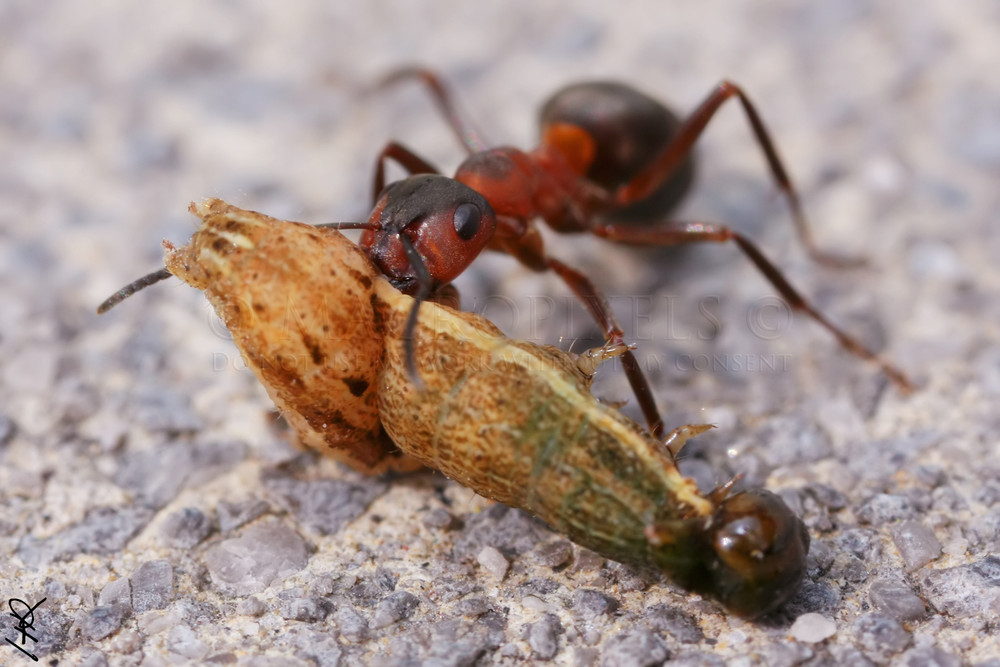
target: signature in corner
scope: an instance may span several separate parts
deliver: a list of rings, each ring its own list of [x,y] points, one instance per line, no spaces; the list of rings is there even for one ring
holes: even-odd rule
[[[8,638],[4,639],[10,644],[37,663],[38,657],[28,651],[23,647],[28,638],[34,642],[38,641],[37,637],[30,634],[28,630],[34,631],[34,611],[48,598],[44,598],[31,607],[27,602],[16,598],[12,598],[8,602],[10,613],[18,622],[15,627],[16,631],[20,633],[21,639],[20,645]],[[24,611],[19,613],[15,603],[23,607]]]

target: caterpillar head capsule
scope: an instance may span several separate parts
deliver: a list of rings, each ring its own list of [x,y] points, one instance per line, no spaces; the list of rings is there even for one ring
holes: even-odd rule
[[[647,528],[646,535],[652,561],[684,587],[713,596],[732,612],[745,617],[757,617],[777,609],[795,593],[805,572],[810,539],[804,524],[777,495],[762,489],[753,489],[722,499],[709,516],[662,522]]]
[[[714,558],[708,573],[711,579],[710,587],[713,594],[730,609],[741,615],[750,616],[762,615],[779,607],[796,591],[804,574],[810,539],[804,524],[777,495],[761,488],[737,494],[723,501],[717,509],[710,530]]]

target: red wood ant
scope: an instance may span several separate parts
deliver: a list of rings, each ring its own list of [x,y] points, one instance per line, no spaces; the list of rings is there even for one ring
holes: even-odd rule
[[[607,82],[575,84],[556,92],[541,110],[541,145],[527,152],[508,146],[489,148],[460,118],[444,85],[435,73],[414,66],[396,71],[382,81],[380,87],[412,78],[424,84],[469,155],[456,171],[454,179],[484,196],[496,217],[473,214],[466,199],[450,199],[457,190],[439,181],[405,179],[384,188],[386,162],[395,161],[412,174],[438,174],[434,166],[400,143],[390,142],[378,155],[373,186],[378,202],[368,223],[338,226],[367,229],[360,242],[394,284],[417,296],[418,303],[459,275],[485,247],[510,253],[531,270],[556,272],[583,302],[611,345],[623,343],[624,335],[603,295],[585,275],[548,255],[534,220],[539,217],[557,232],[588,232],[618,243],[667,246],[705,242],[733,242],[751,260],[792,308],[804,312],[828,330],[852,354],[872,361],[904,392],[913,388],[906,376],[817,311],[747,237],[723,225],[707,223],[658,222],[686,191],[692,181],[691,148],[716,112],[729,98],[739,100],[776,183],[787,200],[798,237],[813,259],[825,265],[842,266],[860,263],[821,252],[812,240],[797,192],[754,105],[739,86],[723,80],[691,115],[682,121],[655,100],[621,83]],[[646,379],[631,351],[622,357],[624,368],[652,433],[662,435],[662,424]],[[617,224],[625,220],[658,221],[653,225]],[[411,197],[404,205],[397,202],[403,193]],[[443,227],[433,232],[428,227],[439,224]]]

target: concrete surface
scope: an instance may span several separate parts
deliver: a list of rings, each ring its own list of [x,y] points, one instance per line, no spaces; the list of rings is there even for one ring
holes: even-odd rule
[[[33,3],[14,0],[0,12],[0,596],[40,604],[26,648],[58,665],[510,664],[546,660],[569,665],[742,664],[1000,664],[1000,473],[996,403],[1000,396],[998,176],[1000,169],[1000,93],[995,76],[1000,9],[996,3],[619,3],[336,3]],[[94,306],[120,286],[160,265],[160,238],[184,242],[195,227],[186,204],[209,195],[276,216],[306,221],[357,220],[367,212],[373,156],[389,138],[400,139],[450,171],[463,154],[416,85],[368,95],[364,88],[394,66],[415,61],[434,67],[455,87],[463,113],[491,140],[529,146],[538,105],[562,83],[596,77],[625,80],[688,111],[724,76],[742,84],[761,109],[797,182],[820,245],[869,260],[864,269],[838,271],[817,266],[804,255],[739,110],[726,109],[699,143],[699,184],[678,218],[728,223],[754,238],[821,310],[913,375],[921,388],[904,398],[871,367],[847,354],[815,323],[787,315],[771,288],[733,247],[698,248],[682,253],[617,247],[591,239],[557,239],[554,254],[587,270],[608,294],[651,371],[658,399],[672,423],[711,422],[720,427],[691,445],[684,470],[708,485],[736,474],[780,492],[805,519],[813,539],[808,580],[784,610],[761,622],[746,622],[665,582],[584,552],[517,512],[494,506],[432,473],[370,480],[291,448],[266,399],[199,294],[174,280],[155,286],[98,319]],[[491,255],[460,280],[467,308],[485,311],[511,334],[580,349],[596,336],[556,279],[528,274],[509,259]],[[595,390],[612,401],[629,398],[620,374],[610,369]],[[29,659],[4,643],[0,663],[25,665]],[[20,637],[5,613],[2,636]]]

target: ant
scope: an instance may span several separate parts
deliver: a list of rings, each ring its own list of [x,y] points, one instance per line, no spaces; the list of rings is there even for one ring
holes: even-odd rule
[[[541,218],[556,232],[589,233],[623,244],[671,246],[692,243],[735,243],[792,308],[808,315],[829,331],[848,352],[875,363],[904,393],[913,390],[907,376],[835,325],[805,299],[751,240],[722,224],[660,221],[688,190],[693,179],[691,149],[719,108],[731,98],[739,101],[777,185],[787,201],[799,239],[813,260],[826,266],[847,267],[862,262],[820,252],[813,240],[795,187],[755,106],[737,84],[723,80],[687,118],[682,120],[657,101],[621,82],[596,82],[571,85],[555,93],[541,109],[541,145],[527,152],[508,146],[490,148],[460,119],[448,90],[436,74],[421,67],[409,67],[395,71],[380,82],[379,89],[412,78],[423,84],[468,154],[452,179],[481,194],[492,211],[484,214],[481,201],[471,205],[467,194],[451,199],[458,189],[418,175],[438,175],[437,168],[398,142],[389,142],[378,155],[374,178],[375,210],[367,223],[332,223],[333,227],[366,229],[360,243],[396,286],[417,296],[410,331],[415,324],[418,304],[459,275],[485,247],[509,253],[533,271],[555,271],[584,304],[612,346],[624,343],[624,335],[605,298],[585,274],[548,255],[534,219]],[[645,377],[631,350],[622,355],[624,369],[653,435],[662,436],[663,425]],[[391,159],[412,175],[385,188],[385,168]],[[656,224],[617,224],[626,220]]]

